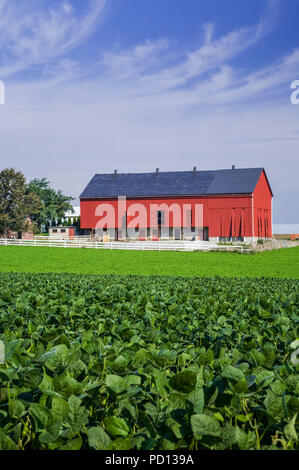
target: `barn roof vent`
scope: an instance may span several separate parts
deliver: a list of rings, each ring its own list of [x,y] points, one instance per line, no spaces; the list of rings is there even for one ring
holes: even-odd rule
[[[159,168],[156,168],[156,174],[158,174],[160,170]]]
[[[235,170],[236,166],[237,165],[232,165],[232,170]]]
[[[194,166],[193,169],[193,174],[195,175],[197,172],[197,167]]]
[[[116,168],[114,171],[114,176],[116,176],[118,172],[118,170]]]

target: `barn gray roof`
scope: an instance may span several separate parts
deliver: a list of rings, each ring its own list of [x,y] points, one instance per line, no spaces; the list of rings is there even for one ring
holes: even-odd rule
[[[237,169],[206,171],[184,171],[149,173],[128,173],[106,174],[96,174],[81,194],[80,198],[105,198],[122,196],[131,197],[142,197],[204,195],[231,194],[252,194],[264,168],[250,168],[248,169]]]

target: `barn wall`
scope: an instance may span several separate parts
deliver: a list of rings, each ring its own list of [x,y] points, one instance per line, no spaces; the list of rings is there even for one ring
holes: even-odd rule
[[[216,237],[237,237],[239,236],[252,237],[252,200],[250,195],[235,195],[225,196],[190,197],[168,198],[159,198],[151,199],[147,198],[127,199],[126,204],[126,210],[132,203],[140,203],[144,205],[147,211],[147,226],[150,227],[150,205],[166,203],[169,208],[173,204],[178,204],[181,208],[182,215],[181,220],[181,227],[185,226],[183,218],[183,212],[182,208],[184,204],[190,204],[192,212],[192,225],[195,226],[195,204],[203,204],[203,225],[209,228],[209,235],[211,238]],[[116,218],[116,228],[120,228],[118,225],[118,211],[117,207],[118,203],[117,199],[93,200],[81,200],[81,229],[94,229],[101,217],[95,215],[97,207],[101,204],[111,204],[115,210]],[[177,226],[174,222],[170,213],[170,227]]]
[[[245,195],[247,196],[211,196],[208,200],[207,210],[208,218],[208,224],[211,237],[247,237],[252,236],[252,232],[251,223],[252,219],[251,200],[251,196]]]
[[[254,236],[260,238],[272,238],[272,194],[265,174],[263,171],[253,194],[254,220]]]

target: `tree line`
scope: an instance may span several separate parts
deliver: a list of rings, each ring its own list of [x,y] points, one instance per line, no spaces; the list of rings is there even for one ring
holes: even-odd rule
[[[50,225],[54,225],[65,217],[65,213],[69,211],[74,212],[71,203],[75,198],[63,194],[61,190],[55,190],[46,178],[35,178],[27,184],[26,179],[23,173],[12,168],[7,168],[0,172],[0,236],[8,236],[9,233],[14,232],[19,235],[24,231],[28,230],[29,226],[33,229],[35,233],[39,233],[43,224],[47,229]]]

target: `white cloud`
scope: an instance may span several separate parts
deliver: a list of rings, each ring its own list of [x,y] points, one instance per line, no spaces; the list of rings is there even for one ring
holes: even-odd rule
[[[45,10],[43,2],[35,0],[27,0],[21,3],[17,0],[3,0],[0,4],[0,76],[4,78],[20,71],[27,70],[35,64],[42,64],[69,52],[88,37],[93,31],[105,5],[106,0],[95,0],[88,2],[85,15],[79,18],[75,13],[73,7],[69,2],[65,2],[55,7]]]
[[[103,56],[99,64],[104,67],[111,77],[115,77],[119,80],[133,76],[138,76],[140,74],[145,72],[157,63],[160,65],[161,54],[167,50],[169,46],[169,41],[161,39],[157,41],[148,40],[144,43],[138,45],[127,51],[107,52],[103,53]]]
[[[128,88],[128,93],[134,88],[136,94],[148,94],[164,92],[181,87],[187,87],[197,81],[197,85],[201,83],[202,77],[208,73],[216,74],[218,80],[224,77],[222,70],[228,71],[228,63],[248,49],[258,44],[273,28],[277,17],[279,0],[270,0],[266,11],[256,25],[244,27],[217,38],[215,36],[215,25],[210,23],[203,25],[204,41],[199,47],[192,51],[187,52],[183,60],[178,60],[175,65],[169,66],[165,52],[171,45],[165,40],[147,42],[134,47],[129,51],[105,52],[101,64],[104,68],[105,73],[111,77],[118,89],[119,83],[129,78],[135,80],[133,85],[131,81],[123,84],[123,90]],[[160,63],[159,69],[153,72],[152,67]],[[169,55],[174,53],[168,50]]]
[[[46,17],[42,12],[36,25],[26,13],[28,5],[19,19],[14,16],[13,26],[8,35],[10,51],[15,50],[13,62],[4,64],[6,68],[30,70],[31,64],[42,63],[44,75],[33,81],[7,81],[7,105],[0,107],[0,158],[2,167],[13,166],[24,171],[28,177],[47,177],[66,192],[78,196],[93,173],[110,171],[117,167],[120,171],[147,171],[159,167],[163,170],[191,169],[194,165],[204,169],[237,166],[265,166],[279,202],[274,204],[276,221],[285,222],[298,222],[291,218],[297,208],[285,202],[289,196],[296,201],[298,165],[298,107],[289,104],[290,82],[298,77],[299,51],[294,49],[276,62],[253,72],[238,68],[232,60],[258,44],[273,27],[277,2],[271,2],[267,13],[257,25],[242,28],[219,37],[216,25],[205,25],[203,42],[187,52],[183,58],[176,55],[177,47],[166,39],[148,40],[127,50],[119,49],[99,53],[93,63],[81,62],[74,54],[70,57],[67,53],[91,33],[100,15],[104,2],[97,2],[82,20],[78,20],[70,2],[63,2],[58,9],[49,10]],[[0,49],[2,37],[1,21],[8,21],[3,11],[9,14],[8,1],[0,0]],[[282,85],[286,88],[285,105],[279,98]],[[29,29],[32,33],[23,45],[21,39],[26,37]]]
[[[237,31],[234,31],[218,39],[212,40],[212,24],[206,28],[205,43],[197,49],[187,53],[184,60],[172,66],[164,67],[165,56],[161,59],[159,71],[152,73],[151,68],[165,49],[168,43],[164,41],[150,42],[148,41],[144,44],[139,45],[128,51],[124,51],[115,53],[111,52],[104,54],[104,58],[102,62],[106,69],[106,73],[112,76],[116,83],[130,76],[138,79],[134,86],[137,86],[136,92],[148,93],[159,92],[187,85],[190,81],[201,77],[202,75],[220,68],[242,52],[256,43],[259,35],[257,33],[258,27],[248,28],[243,28]]]

